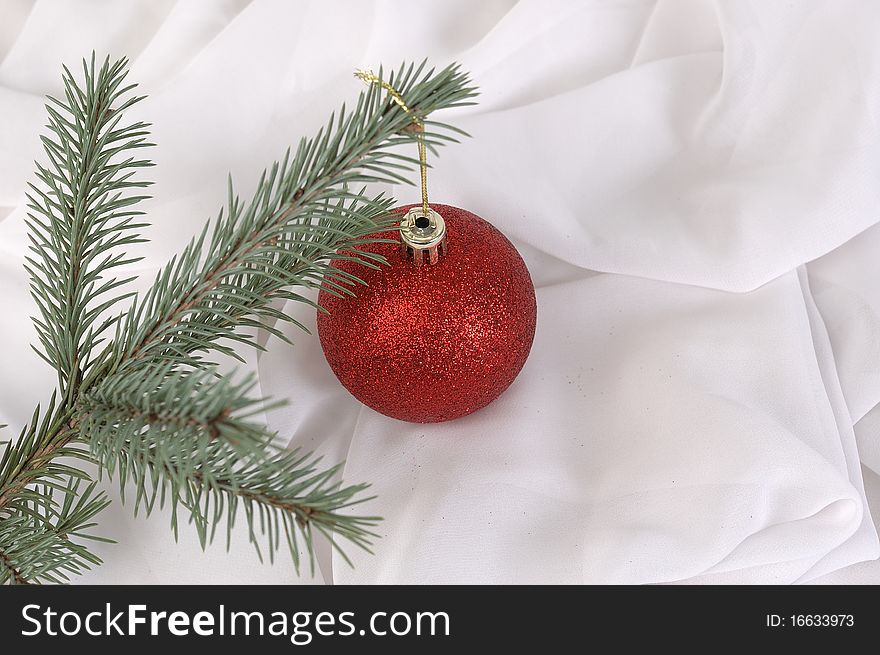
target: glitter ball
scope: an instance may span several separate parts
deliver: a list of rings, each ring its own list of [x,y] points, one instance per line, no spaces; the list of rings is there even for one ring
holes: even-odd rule
[[[367,286],[352,287],[357,296],[340,298],[321,290],[318,303],[330,313],[318,312],[318,332],[327,361],[340,382],[362,403],[391,418],[420,423],[448,421],[474,412],[494,401],[515,379],[528,357],[535,331],[537,308],[534,288],[527,267],[511,242],[488,222],[467,210],[431,203],[446,222],[448,252],[434,265],[416,266],[396,244],[371,244],[362,248],[384,255],[391,265],[372,270],[347,260],[337,260],[333,265],[366,281]],[[396,231],[381,236],[398,239]],[[394,210],[403,213],[413,205]]]

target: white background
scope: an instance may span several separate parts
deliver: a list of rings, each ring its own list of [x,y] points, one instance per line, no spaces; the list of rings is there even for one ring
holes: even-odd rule
[[[92,582],[803,582],[878,581],[878,544],[863,488],[880,501],[880,348],[880,40],[880,5],[869,0],[819,2],[670,0],[361,2],[0,0],[0,421],[16,431],[51,390],[54,376],[30,351],[32,306],[24,273],[24,194],[39,148],[44,94],[59,92],[61,61],[73,64],[92,50],[132,58],[132,76],[150,96],[136,111],[154,124],[155,198],[146,205],[153,223],[138,271],[147,279],[219,208],[229,170],[244,193],[264,167],[361,89],[351,71],[428,57],[436,66],[459,60],[483,90],[480,105],[443,116],[475,137],[443,152],[431,174],[432,199],[476,211],[512,238],[526,259],[537,287],[539,314],[534,350],[520,377],[502,398],[478,414],[444,425],[409,425],[382,417],[352,400],[328,371],[315,336],[296,334],[294,348],[270,338],[266,356],[246,355],[265,393],[291,403],[267,417],[272,427],[294,443],[346,461],[345,480],[371,482],[378,498],[363,509],[385,517],[374,555],[356,553],[354,570],[324,554],[315,575],[298,578],[287,561],[261,566],[240,533],[228,555],[219,544],[203,555],[188,532],[174,545],[165,514],[137,520],[119,502],[102,515],[101,530],[121,544],[100,549],[107,564],[83,579]],[[416,200],[415,188],[393,188],[402,203]],[[305,306],[288,308],[309,325],[315,319]]]

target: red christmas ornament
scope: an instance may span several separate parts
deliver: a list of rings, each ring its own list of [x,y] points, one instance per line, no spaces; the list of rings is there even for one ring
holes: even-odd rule
[[[318,313],[318,332],[327,361],[340,382],[362,403],[387,416],[406,421],[423,423],[447,421],[472,413],[492,402],[513,382],[526,361],[534,337],[537,310],[534,287],[524,261],[507,238],[482,218],[466,210],[432,203],[430,217],[425,217],[421,205],[411,205],[395,211],[407,212],[402,233],[388,232],[382,236],[403,240],[409,247],[396,244],[369,244],[369,250],[384,255],[391,265],[372,270],[343,259],[333,264],[365,281],[368,286],[356,288],[356,297],[339,298],[321,290],[318,303],[330,313]]]

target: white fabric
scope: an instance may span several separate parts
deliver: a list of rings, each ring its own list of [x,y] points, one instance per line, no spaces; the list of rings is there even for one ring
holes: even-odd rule
[[[229,170],[244,192],[291,141],[314,131],[338,104],[359,92],[353,69],[427,57],[438,66],[458,59],[482,88],[480,104],[445,116],[475,138],[444,150],[430,177],[432,199],[477,211],[511,237],[527,260],[538,290],[539,318],[534,350],[521,376],[499,401],[471,417],[441,425],[406,425],[360,407],[331,376],[314,335],[294,334],[296,347],[268,338],[268,354],[247,356],[265,394],[292,402],[267,416],[271,426],[297,444],[346,461],[345,480],[372,482],[377,498],[361,509],[384,517],[374,555],[355,553],[353,569],[323,553],[315,581],[343,583],[434,582],[756,582],[851,581],[877,574],[870,565],[833,572],[880,555],[858,461],[880,471],[880,289],[878,271],[880,200],[880,6],[858,0],[827,2],[668,0],[618,3],[533,0],[480,2],[91,1],[0,0],[0,286],[5,313],[1,323],[0,420],[17,429],[50,391],[54,375],[30,352],[32,307],[21,265],[25,249],[24,198],[43,120],[42,95],[59,91],[59,66],[94,50],[132,58],[132,76],[150,96],[136,111],[154,124],[155,198],[146,204],[153,224],[138,270],[146,279],[217,210]],[[102,530],[122,543],[101,550],[108,564],[83,579],[94,582],[297,582],[287,560],[261,566],[240,533],[228,555],[219,545],[203,556],[187,531],[175,546],[163,515],[144,522],[118,504],[102,517]],[[306,306],[290,307],[307,325],[315,322]],[[415,200],[414,188],[394,188],[403,203]]]

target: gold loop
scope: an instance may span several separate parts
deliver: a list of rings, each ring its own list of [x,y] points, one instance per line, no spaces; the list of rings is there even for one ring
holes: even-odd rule
[[[376,84],[387,91],[392,100],[405,112],[410,115],[413,122],[417,127],[422,198],[422,209],[425,216],[429,216],[428,194],[427,187],[427,172],[426,149],[424,138],[424,122],[408,106],[399,91],[388,83],[382,80],[371,71],[357,70],[354,75],[368,84]]]

